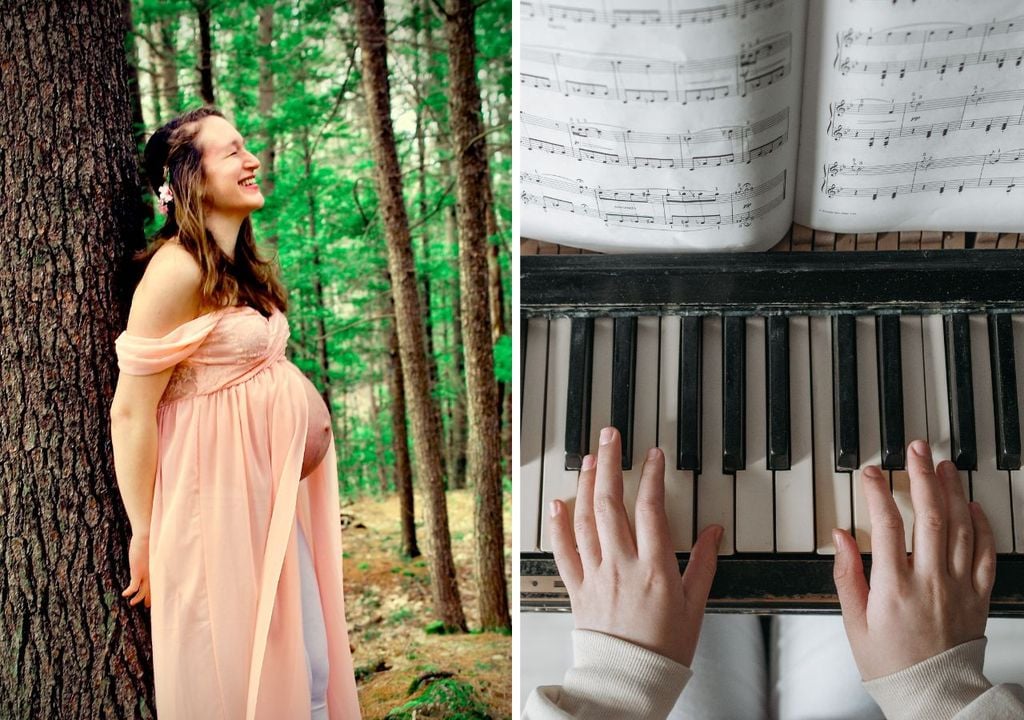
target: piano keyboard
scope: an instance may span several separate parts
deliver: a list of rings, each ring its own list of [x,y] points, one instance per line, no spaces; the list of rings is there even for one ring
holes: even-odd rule
[[[850,529],[863,553],[870,553],[871,527],[859,478],[864,466],[879,465],[888,473],[910,546],[913,522],[904,448],[915,437],[929,440],[936,459],[953,459],[968,495],[983,506],[995,533],[1001,578],[1016,611],[1024,608],[1023,562],[1007,564],[1005,560],[1024,559],[1024,471],[1021,460],[1021,408],[1024,401],[1024,288],[1014,276],[984,275],[993,283],[986,298],[957,289],[948,298],[926,299],[886,289],[870,302],[849,286],[846,301],[815,297],[809,286],[829,278],[795,280],[788,290],[756,300],[726,300],[693,265],[677,271],[701,288],[700,300],[689,299],[688,290],[633,289],[631,284],[606,285],[621,272],[622,257],[574,256],[566,275],[602,268],[577,283],[596,295],[587,307],[568,302],[572,293],[543,278],[547,292],[523,293],[524,318],[521,326],[520,547],[524,560],[523,608],[531,607],[531,590],[543,605],[564,590],[553,573],[547,507],[557,497],[572,506],[581,458],[597,448],[600,428],[614,424],[622,434],[624,499],[631,521],[646,449],[658,445],[666,455],[666,502],[673,545],[683,563],[698,531],[712,522],[725,526],[720,553],[780,575],[813,569],[819,577],[808,606],[834,608],[831,584],[832,527]],[[523,286],[542,265],[524,257]],[[855,285],[871,277],[848,267],[847,282]],[[730,286],[730,279],[715,270],[713,280]],[[919,253],[942,276],[941,263]],[[908,264],[903,283],[914,281]]]

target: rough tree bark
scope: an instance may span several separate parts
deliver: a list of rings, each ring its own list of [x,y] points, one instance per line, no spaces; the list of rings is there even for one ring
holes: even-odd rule
[[[486,210],[487,206],[485,189],[490,182],[486,157],[486,143],[482,128],[480,92],[476,77],[475,8],[472,0],[447,0],[445,24],[450,70],[448,100],[457,169],[461,314],[465,353],[468,423],[467,473],[476,490],[475,519],[475,556],[479,593],[478,599],[482,628],[511,628],[505,572],[505,549],[502,509],[500,409],[494,367],[488,286]]]
[[[128,30],[122,1],[70,0],[60,3],[2,3],[0,34],[6,37],[0,83],[0,185],[9,201],[0,202],[0,254],[5,280],[0,286],[0,406],[0,593],[0,718],[135,718],[154,715],[152,665],[147,610],[141,605],[131,608],[120,592],[128,583],[129,527],[114,475],[108,411],[118,373],[113,341],[125,326],[134,276],[122,270],[143,241],[125,40]]]
[[[391,275],[400,353],[411,419],[418,478],[427,503],[426,518],[433,604],[438,617],[446,626],[466,630],[466,624],[457,584],[449,530],[440,445],[440,435],[429,387],[422,312],[416,280],[407,214],[402,193],[401,175],[390,114],[390,93],[386,53],[386,35],[382,0],[355,0],[356,22],[361,52],[364,88],[375,163],[380,210],[387,239],[389,271]]]

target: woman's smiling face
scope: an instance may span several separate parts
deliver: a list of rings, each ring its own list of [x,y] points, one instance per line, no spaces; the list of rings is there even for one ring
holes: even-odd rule
[[[260,166],[259,160],[244,148],[244,141],[236,129],[226,120],[216,115],[201,119],[197,142],[203,153],[202,164],[206,182],[204,201],[208,209],[224,213],[246,215],[263,207],[265,200],[254,180],[255,172]]]

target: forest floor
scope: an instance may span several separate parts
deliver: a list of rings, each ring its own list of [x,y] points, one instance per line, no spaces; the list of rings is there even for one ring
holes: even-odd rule
[[[430,594],[428,565],[424,557],[409,560],[402,557],[398,496],[343,503],[342,511],[346,525],[343,536],[346,607],[363,717],[367,720],[425,720],[443,717],[464,720],[511,719],[512,635],[478,631],[477,591],[473,568],[473,490],[458,490],[448,492],[449,523],[461,599],[470,629],[470,634],[428,634],[427,628],[434,619]],[[506,492],[504,515],[507,581],[510,587],[511,518],[509,497]],[[417,497],[417,538],[422,548],[427,541],[422,521],[422,501]]]

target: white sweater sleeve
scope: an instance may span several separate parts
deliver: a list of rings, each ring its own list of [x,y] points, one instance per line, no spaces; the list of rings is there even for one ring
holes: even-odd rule
[[[982,671],[987,638],[980,638],[962,644],[898,672],[863,683],[865,688],[878,704],[888,720],[1019,720],[1024,717],[1024,688],[1015,684],[1002,684],[994,687],[984,676]]]
[[[528,698],[523,711],[522,720],[608,719],[621,720],[658,720],[666,717],[692,674],[689,668],[648,650],[623,640],[597,632],[576,630],[573,632],[574,666],[566,674],[563,685],[538,687]]]

